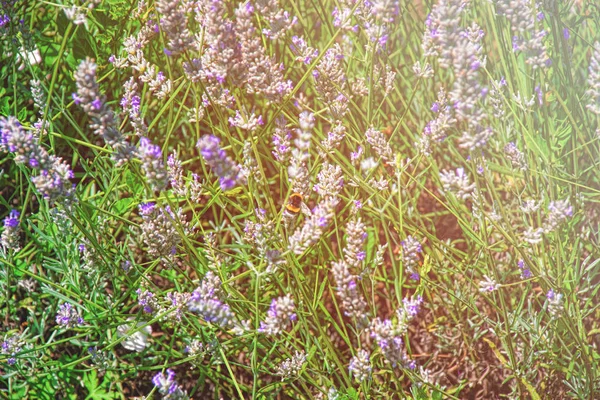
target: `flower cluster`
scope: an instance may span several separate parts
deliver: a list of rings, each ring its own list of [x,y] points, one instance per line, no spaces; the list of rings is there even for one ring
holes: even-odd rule
[[[239,165],[235,164],[231,158],[227,156],[226,152],[219,147],[220,139],[212,135],[204,135],[198,142],[196,146],[199,150],[202,156],[215,175],[219,176],[219,182],[222,190],[229,190],[236,186],[245,182],[245,178],[241,172]]]
[[[294,253],[299,255],[305,252],[309,247],[318,242],[328,225],[333,215],[333,211],[336,203],[336,199],[328,199],[326,198],[315,207],[312,214],[307,218],[302,226],[296,229],[289,239],[290,248]]]
[[[504,148],[504,152],[507,158],[511,163],[514,168],[517,168],[523,171],[527,170],[528,168],[525,156],[523,152],[521,152],[513,142],[509,142]]]
[[[411,279],[415,280],[419,280],[419,274],[417,269],[420,259],[420,253],[422,253],[422,248],[421,243],[411,236],[409,236],[401,242],[402,250],[402,262],[405,269],[410,276]]]
[[[255,214],[258,221],[247,220],[244,230],[244,237],[245,241],[251,244],[256,250],[261,259],[265,261],[267,265],[265,272],[269,273],[273,273],[282,261],[280,257],[281,251],[277,249],[274,221],[268,220],[266,214],[266,210],[262,209],[256,209]]]
[[[358,321],[361,322],[367,317],[367,304],[363,295],[357,284],[359,278],[351,273],[351,271],[345,261],[332,262],[332,272],[335,282],[336,291],[338,296],[342,302],[342,307],[345,315]]]
[[[235,10],[236,22],[236,37],[240,46],[241,58],[241,62],[244,67],[245,73],[245,87],[248,93],[256,93],[260,94],[270,101],[280,101],[292,90],[293,86],[292,81],[283,79],[283,64],[277,64],[273,58],[267,56],[264,48],[259,38],[255,33],[255,29],[252,23],[252,18],[255,11],[251,3],[242,4]]]
[[[386,162],[393,162],[394,160],[393,152],[383,133],[380,131],[371,127],[367,131],[365,134],[367,142],[372,146],[378,156],[382,158]]]
[[[521,279],[528,279],[532,277],[533,275],[531,271],[528,267],[525,266],[525,264],[524,260],[519,260],[517,263],[518,269],[519,267]]]
[[[548,213],[544,222],[544,232],[547,233],[551,232],[557,229],[564,221],[573,216],[573,208],[570,204],[568,198],[563,200],[555,201],[551,201],[548,206]]]
[[[72,328],[77,326],[81,326],[84,322],[84,320],[79,314],[75,308],[69,303],[64,303],[59,306],[59,309],[56,315],[56,323],[60,326],[68,328]]]
[[[167,161],[167,171],[172,191],[179,196],[192,199],[194,201],[198,201],[203,191],[203,181],[201,181],[199,175],[194,173],[192,174],[191,179],[184,179],[184,171],[180,160],[175,152],[170,154]]]
[[[26,164],[32,168],[38,170],[39,174],[31,178],[31,180],[38,191],[52,204],[59,202],[67,204],[73,199],[74,191],[74,186],[68,181],[74,177],[72,170],[69,167],[61,158],[49,154],[38,142],[38,138],[30,133],[26,132],[17,119],[13,117],[4,118],[0,116],[0,150],[7,151],[15,154],[15,162]]]
[[[418,313],[422,300],[421,295],[414,298],[405,298],[401,307],[396,310],[396,322],[389,319],[383,320],[376,318],[372,320],[369,329],[371,337],[375,340],[386,360],[393,367],[399,366],[406,368],[415,369],[415,363],[407,357],[403,344],[402,337],[406,332],[408,328],[408,324]]]
[[[113,150],[113,158],[118,166],[130,160],[133,156],[134,152],[134,148],[122,134],[119,130],[115,115],[111,108],[106,103],[106,98],[100,91],[96,75],[97,65],[88,58],[81,62],[75,73],[75,80],[77,92],[73,94],[73,98],[76,104],[80,105],[84,111],[90,118],[92,122],[90,126],[96,135],[100,136]]]
[[[362,382],[371,377],[372,368],[370,360],[370,353],[364,349],[360,349],[356,356],[352,357],[349,366],[349,372],[353,375],[357,382]]]
[[[137,289],[136,292],[138,296],[138,303],[142,308],[143,312],[146,313],[151,314],[159,310],[160,306],[156,298],[154,293],[147,290]]]
[[[347,225],[346,234],[347,232],[346,245],[343,251],[344,253],[344,259],[349,267],[358,267],[366,257],[366,253],[364,250],[364,242],[367,237],[366,227],[359,217],[350,221]]]
[[[168,40],[168,49],[165,49],[165,54],[170,55],[180,53],[191,48],[194,43],[194,39],[187,26],[187,20],[186,11],[191,11],[186,9],[188,6],[186,2],[177,0],[160,0],[156,2],[156,8],[161,17],[160,22],[160,28],[165,34]]]
[[[444,192],[447,193],[453,193],[458,198],[464,200],[470,198],[472,193],[475,188],[475,184],[471,184],[464,168],[460,167],[453,171],[443,170],[440,174],[440,179],[442,183]]]
[[[141,114],[141,99],[138,93],[138,84],[133,77],[124,83],[123,87],[125,90],[122,98],[120,104],[124,112],[128,114],[130,123],[134,130],[135,135],[142,136],[147,134],[147,127]]]
[[[290,358],[282,362],[277,368],[276,374],[281,376],[281,380],[289,379],[294,377],[298,377],[301,371],[303,366],[306,362],[307,358],[304,351],[296,351],[294,355]]]
[[[313,114],[305,111],[300,114],[299,119],[299,129],[296,130],[297,134],[296,138],[294,140],[294,146],[292,150],[292,161],[288,168],[288,175],[291,180],[302,181],[302,170],[306,168],[306,163],[310,156],[309,151],[311,143],[312,134],[315,124],[315,118]]]
[[[514,35],[512,39],[513,50],[523,52],[526,58],[526,63],[530,64],[534,69],[539,68],[545,68],[549,66],[549,58],[542,40],[546,35],[545,30],[536,29],[536,18],[541,21],[544,17],[543,13],[537,13],[532,3],[527,0],[500,0],[496,2],[496,7],[498,14],[506,17],[511,22],[511,29]]]
[[[168,180],[168,174],[164,166],[162,155],[162,151],[160,146],[152,144],[148,138],[142,137],[140,141],[140,145],[137,151],[137,155],[142,163],[142,168],[145,174],[147,181],[155,191],[160,191],[166,187]]]
[[[20,336],[16,334],[6,334],[2,343],[0,346],[0,354],[6,355],[8,356],[7,361],[8,365],[13,365],[17,362],[16,356],[22,349],[22,341]]]
[[[8,216],[4,220],[4,229],[0,238],[0,245],[6,250],[10,250],[17,251],[20,249],[19,238],[20,233],[19,220],[20,213],[16,210],[12,210]]]
[[[272,145],[273,149],[272,153],[275,159],[283,165],[285,166],[289,160],[291,148],[291,144],[292,134],[290,130],[286,126],[286,119],[282,116],[275,120],[275,126],[274,133],[272,139]]]
[[[197,289],[193,291],[187,304],[189,310],[198,314],[206,321],[220,326],[225,329],[233,328],[235,324],[235,315],[228,305],[221,300],[222,293],[221,286],[221,281],[217,275],[209,271],[207,272],[200,285]]]
[[[187,394],[177,383],[175,379],[175,372],[170,369],[166,369],[167,374],[166,376],[161,372],[157,374],[153,377],[152,382],[154,385],[163,396],[163,400],[185,400],[189,399]]]
[[[141,239],[147,246],[149,255],[156,257],[169,258],[176,254],[176,246],[181,242],[181,237],[177,227],[178,223],[185,227],[185,220],[183,214],[177,215],[171,211],[170,206],[162,207],[156,206],[156,203],[144,203],[139,206],[140,213],[143,221],[141,225]]]
[[[483,293],[489,293],[497,290],[500,288],[500,284],[498,284],[495,280],[491,278],[487,275],[483,275],[483,280],[479,282],[479,291]]]
[[[297,318],[295,311],[295,304],[290,294],[272,300],[266,319],[260,323],[259,331],[269,335],[278,335],[283,331],[287,329],[291,322],[295,321]]]
[[[124,40],[124,50],[126,53],[126,57],[118,57],[113,55],[108,59],[116,68],[121,69],[125,68],[129,66],[134,70],[138,80],[147,85],[150,92],[160,99],[165,98],[172,90],[172,81],[166,78],[163,72],[159,70],[157,66],[153,64],[145,58],[143,50],[153,36],[159,31],[158,26],[151,24],[145,24],[136,35],[130,36]]]

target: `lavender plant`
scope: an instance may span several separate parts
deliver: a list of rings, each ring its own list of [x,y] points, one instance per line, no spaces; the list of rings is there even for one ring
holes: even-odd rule
[[[8,0],[0,4],[0,275],[2,326],[0,391],[6,398],[277,398],[356,399],[360,398],[473,399],[517,398],[594,399],[600,397],[597,310],[600,269],[598,209],[599,91],[598,7],[592,2],[469,1],[347,0],[334,1],[140,0],[135,3],[101,0],[38,4]]]

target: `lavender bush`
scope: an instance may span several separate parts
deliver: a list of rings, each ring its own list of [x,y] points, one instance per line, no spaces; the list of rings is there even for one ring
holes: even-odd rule
[[[0,6],[0,300],[3,324],[0,336],[0,390],[4,398],[307,399],[600,399],[600,324],[598,316],[600,269],[600,125],[600,11],[594,2],[524,1],[297,0],[176,0],[27,2],[6,0]]]

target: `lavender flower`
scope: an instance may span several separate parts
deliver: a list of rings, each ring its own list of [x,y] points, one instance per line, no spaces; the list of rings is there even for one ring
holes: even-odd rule
[[[453,171],[443,170],[440,174],[440,179],[442,183],[444,192],[449,193],[453,193],[459,199],[465,200],[471,197],[471,194],[475,188],[475,184],[471,184],[467,175],[465,172],[464,168],[460,167]]]
[[[175,225],[176,221],[175,214],[171,211],[169,206],[164,208],[160,207],[156,207],[154,203],[145,203],[139,206],[143,221],[141,228],[141,238],[148,247],[148,252],[151,256],[158,257],[172,257],[176,252],[176,247],[182,239]]]
[[[113,112],[106,103],[105,97],[101,94],[99,86],[97,82],[96,73],[97,65],[88,58],[81,62],[75,74],[75,81],[77,88],[77,93],[73,94],[73,98],[76,104],[80,105],[86,114],[91,118],[92,122],[90,126],[96,135],[100,136],[114,151],[113,158],[118,166],[130,160],[134,153],[134,147],[128,143],[126,138],[120,132]]]
[[[52,166],[52,159],[45,149],[38,144],[38,138],[24,129],[15,117],[9,116],[8,118],[0,117],[0,149],[4,151],[9,151],[15,155],[15,163],[24,164],[35,169],[39,168],[49,170]]]
[[[69,303],[64,303],[59,306],[59,310],[56,315],[56,323],[60,326],[68,328],[71,328],[82,325],[84,323],[84,319],[80,316],[76,309]]]
[[[22,349],[22,341],[21,337],[16,334],[6,334],[2,343],[0,346],[0,354],[8,355],[7,361],[8,365],[13,365],[17,362],[16,356]]]
[[[246,130],[250,132],[254,132],[260,126],[264,125],[263,119],[261,115],[256,116],[253,112],[249,115],[246,113],[242,114],[239,110],[236,110],[236,113],[235,117],[230,117],[228,120],[231,126]]]
[[[336,199],[344,184],[343,173],[340,166],[325,162],[321,170],[317,176],[318,182],[314,187],[314,189],[320,196],[331,200],[337,204]]]
[[[236,186],[245,182],[245,178],[241,173],[240,168],[219,146],[220,139],[212,135],[204,135],[198,142],[196,146],[200,151],[201,154],[208,165],[219,178],[219,182],[222,190],[229,190]]]
[[[403,265],[412,280],[419,280],[419,274],[417,268],[418,264],[420,260],[420,255],[419,255],[422,251],[422,247],[420,243],[416,239],[409,235],[405,240],[401,242],[402,250],[402,259]]]
[[[283,64],[276,64],[273,59],[267,56],[264,48],[259,38],[254,34],[255,29],[252,23],[252,15],[254,12],[254,8],[250,3],[242,4],[235,10],[236,22],[236,35],[241,54],[241,64],[245,71],[246,89],[249,93],[259,93],[265,97],[268,101],[281,101],[285,96],[291,92],[293,85],[290,80],[285,81],[283,77]]]
[[[287,359],[280,364],[277,368],[276,374],[281,376],[282,381],[291,378],[299,376],[303,366],[306,362],[307,359],[304,351],[296,351],[293,357]]]
[[[377,155],[381,157],[385,161],[389,163],[394,161],[393,152],[388,142],[383,133],[379,130],[370,127],[365,134],[367,142],[373,147]]]
[[[344,71],[343,58],[344,58],[342,49],[339,44],[336,44],[326,51],[313,73],[313,77],[315,81],[316,92],[319,96],[326,104],[330,105],[334,103],[340,94],[345,94],[347,87],[347,78]]]
[[[367,304],[357,284],[359,278],[355,275],[353,275],[345,261],[332,262],[332,273],[335,281],[336,289],[338,296],[342,302],[342,307],[345,315],[362,323],[362,322],[366,317]]]
[[[551,288],[547,293],[546,298],[547,296],[548,302],[548,310],[553,318],[558,318],[562,313],[564,311],[563,296],[562,294],[554,292]]]
[[[570,204],[568,199],[557,201],[551,201],[548,206],[548,213],[545,220],[544,225],[544,232],[548,233],[554,230],[560,226],[566,219],[572,217],[573,213],[573,208]]]
[[[395,336],[389,339],[385,339],[378,341],[378,346],[380,347],[381,351],[385,358],[386,362],[390,364],[394,369],[398,366],[406,368],[410,365],[412,361],[406,353],[403,342],[402,338],[399,336]]]
[[[147,133],[147,128],[141,114],[141,99],[138,93],[138,85],[134,77],[131,77],[123,86],[125,90],[124,96],[122,98],[120,104],[124,112],[128,113],[131,125],[133,126],[135,135],[142,136]]]
[[[325,139],[320,143],[323,148],[322,152],[320,149],[320,157],[325,158],[327,154],[332,154],[336,148],[338,148],[340,144],[344,138],[346,134],[346,129],[339,120],[337,123],[329,132],[326,139]]]
[[[43,115],[46,105],[46,98],[44,90],[39,80],[31,80],[30,83],[31,87],[31,91],[32,97],[34,104],[38,109],[39,115]]]
[[[167,375],[165,376],[162,372],[158,373],[153,377],[152,382],[154,386],[158,388],[159,393],[163,394],[163,399],[168,400],[185,400],[189,399],[187,392],[183,391],[177,383],[175,379],[175,372],[170,369],[166,369]]]
[[[595,42],[593,47],[594,49],[590,62],[588,70],[588,77],[587,82],[589,87],[586,93],[590,98],[586,108],[595,114],[600,115],[600,42]]]
[[[346,229],[347,236],[346,241],[346,246],[343,251],[344,253],[344,258],[349,267],[356,267],[360,265],[366,256],[364,249],[364,242],[367,237],[366,227],[360,218],[355,218],[348,223]]]
[[[524,153],[519,150],[513,142],[509,142],[504,148],[504,151],[507,158],[511,163],[514,168],[517,168],[523,171],[527,170],[528,168]]]
[[[362,382],[370,378],[372,370],[370,359],[370,353],[364,349],[360,349],[357,353],[357,355],[352,358],[349,365],[349,372],[353,375],[357,382]]]
[[[228,305],[223,302],[220,298],[222,293],[221,288],[221,282],[218,276],[209,271],[205,276],[200,285],[192,294],[188,302],[188,307],[190,311],[197,313],[207,322],[216,324],[225,329],[229,329],[235,326],[235,316]]]
[[[165,299],[170,302],[170,311],[165,315],[164,319],[174,321],[180,323],[184,312],[188,305],[188,302],[192,294],[188,293],[170,292],[166,294]]]
[[[289,294],[284,297],[280,297],[276,299],[273,299],[265,321],[261,322],[259,332],[262,332],[268,335],[278,335],[283,331],[287,329],[291,322],[295,321],[297,318],[295,311],[295,306],[292,298]]]
[[[448,135],[449,130],[456,124],[456,120],[452,114],[452,110],[449,104],[449,100],[447,94],[443,88],[439,88],[437,101],[433,103],[431,110],[435,113],[436,117],[432,120],[428,122],[423,131],[423,136],[434,141],[439,142],[443,141]]]
[[[307,45],[306,41],[302,37],[294,36],[293,35],[291,48],[295,55],[296,53],[296,60],[302,62],[307,65],[311,63],[313,59],[317,57],[319,53],[319,51]]]
[[[189,7],[186,2],[178,0],[160,0],[156,2],[156,10],[161,14],[160,25],[168,40],[168,49],[169,53],[174,54],[180,53],[189,50],[193,50],[194,39],[193,35],[188,31],[187,24],[186,7]]]
[[[530,64],[534,69],[547,67],[549,59],[542,41],[546,33],[542,30],[536,31],[535,26],[536,10],[528,0],[497,0],[496,5],[498,14],[503,15],[510,21],[512,30],[515,36],[513,38],[513,50],[524,52],[526,59],[526,63]]]
[[[19,238],[20,233],[19,220],[20,213],[16,210],[12,210],[8,216],[4,220],[4,229],[0,238],[0,243],[5,250],[10,250],[17,251],[20,249]]]
[[[59,201],[69,202],[73,199],[74,187],[69,181],[73,177],[73,173],[69,167],[61,158],[49,155],[47,151],[37,143],[37,138],[24,130],[16,118],[12,117],[0,118],[0,149],[4,151],[9,151],[16,154],[15,161],[19,163],[26,163],[32,168],[39,170],[39,174],[31,178],[33,184],[43,197],[53,204]]]
[[[312,245],[318,242],[318,241],[328,225],[330,220],[333,216],[333,209],[338,199],[325,199],[320,203],[319,203],[310,217],[306,219],[302,227],[295,230],[293,234],[289,239],[290,247],[293,252],[298,255],[302,254]]]
[[[264,28],[262,32],[264,35],[272,40],[276,40],[285,35],[285,33],[293,27],[297,21],[297,17],[291,17],[288,11],[282,10],[278,0],[259,0],[255,2],[256,12],[270,24],[269,28]]]
[[[542,235],[544,231],[542,228],[539,228],[535,229],[531,227],[527,227],[529,228],[523,232],[523,240],[529,243],[530,244],[537,244],[541,242],[542,240]]]
[[[275,120],[275,131],[272,140],[273,149],[272,153],[276,160],[284,165],[286,165],[289,159],[291,148],[290,144],[292,137],[291,131],[286,127],[286,119],[282,116]]]
[[[531,271],[528,267],[525,266],[524,260],[519,260],[517,263],[518,269],[519,267],[521,279],[528,279],[532,277],[533,275]]]
[[[148,290],[136,289],[136,293],[138,296],[138,303],[142,308],[143,312],[151,314],[158,310],[159,306],[154,294]]]
[[[297,129],[297,135],[294,141],[294,147],[292,151],[293,158],[299,163],[307,161],[310,158],[309,151],[311,143],[312,133],[315,126],[315,119],[314,114],[305,111],[299,114],[299,129]]]
[[[168,181],[168,175],[162,160],[162,151],[160,146],[152,144],[148,138],[144,137],[140,141],[140,145],[137,154],[142,163],[142,168],[145,174],[147,181],[155,191],[159,191],[165,188]]]
[[[480,281],[479,286],[480,286],[479,291],[483,293],[487,293],[492,292],[500,288],[501,285],[499,284],[494,280],[488,276],[484,274],[484,280]]]

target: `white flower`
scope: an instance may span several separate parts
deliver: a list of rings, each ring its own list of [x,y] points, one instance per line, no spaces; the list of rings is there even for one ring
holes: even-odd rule
[[[36,47],[31,51],[27,51],[23,48],[21,48],[20,53],[16,57],[16,63],[19,64],[18,70],[21,71],[26,68],[27,64],[32,66],[41,63],[42,59],[38,48]]]
[[[146,348],[148,344],[148,336],[152,334],[152,329],[150,325],[148,325],[139,330],[136,330],[148,323],[144,321],[139,321],[135,327],[127,324],[121,325],[117,328],[117,333],[118,337],[125,337],[127,338],[120,343],[126,349],[131,351],[140,352]]]
[[[500,285],[487,275],[484,275],[484,280],[483,280],[479,282],[479,287],[480,285],[479,291],[483,293],[487,293],[492,292],[500,288]]]

